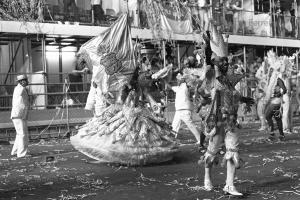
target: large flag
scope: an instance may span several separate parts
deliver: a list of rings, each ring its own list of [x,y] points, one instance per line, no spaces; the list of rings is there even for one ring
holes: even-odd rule
[[[174,3],[174,6],[168,5],[169,6],[163,5],[161,7],[161,13],[160,18],[161,16],[161,22],[162,30],[164,30],[179,34],[190,34],[193,32],[191,16],[189,11],[187,8],[183,8],[179,3],[176,7]]]
[[[97,82],[102,88],[103,92],[106,92],[106,90],[117,90],[123,86],[124,84],[128,83],[136,67],[135,60],[134,47],[133,43],[131,39],[131,35],[128,18],[128,14],[124,14],[112,25],[98,36],[93,38],[81,46],[81,47],[78,53],[81,59],[85,60],[88,64],[93,67],[93,81]]]
[[[164,4],[159,1],[148,0],[144,0],[146,1],[142,1],[140,8],[141,8],[141,16],[144,18],[141,18],[142,22],[147,21],[148,25],[153,30],[154,37],[162,38],[169,37],[167,36],[174,33],[179,34],[191,34],[193,31],[190,11],[187,7],[182,5],[179,1],[174,1],[168,4]]]

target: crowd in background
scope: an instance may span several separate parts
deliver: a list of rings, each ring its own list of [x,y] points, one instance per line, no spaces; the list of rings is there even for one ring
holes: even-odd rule
[[[252,62],[248,63],[244,63],[244,53],[238,53],[234,55],[230,52],[229,59],[231,69],[233,69],[235,74],[242,74],[246,77],[239,83],[234,87],[242,94],[254,98],[256,102],[252,109],[252,112],[247,114],[247,119],[254,120],[252,121],[260,120],[263,113],[262,104],[261,100],[266,94],[267,81],[270,71],[270,65],[267,60],[267,57],[259,56],[252,59]],[[142,58],[141,71],[146,72],[153,74],[158,71],[164,68],[170,68],[172,69],[166,79],[170,85],[176,85],[177,83],[176,78],[177,74],[181,72],[186,68],[201,68],[203,65],[200,60],[197,59],[196,51],[192,54],[183,56],[179,65],[176,59],[169,55],[165,60],[165,65],[163,58],[159,56],[153,57],[150,60],[146,55]],[[286,87],[288,91],[288,98],[291,99],[291,93],[293,89],[292,85],[289,83],[285,83]],[[264,118],[264,121],[261,126],[259,130],[265,130],[267,126]],[[174,95],[169,95],[171,98],[168,99],[169,102],[173,102]],[[282,77],[283,80],[287,80],[290,82],[289,78]],[[241,112],[240,114],[242,115],[246,114]],[[289,132],[289,130],[285,132]]]
[[[275,1],[272,7],[263,1],[255,1],[251,3],[241,0],[221,0],[212,2],[211,0],[180,0],[179,3],[189,10],[194,30],[208,30],[209,26],[209,21],[213,19],[222,26],[223,30],[232,34],[261,35],[279,37],[287,37],[300,38],[299,29],[300,6],[295,1],[285,2]],[[89,1],[77,0],[59,0],[55,1],[46,1],[46,6],[44,10],[44,14],[45,20],[58,21],[93,23],[96,25],[109,25],[123,13],[128,11],[132,22],[132,26],[144,28],[149,28],[148,23],[147,15],[144,7],[142,1],[138,0],[120,1],[93,0]],[[171,7],[175,5],[175,0],[165,0],[161,2],[163,6]],[[266,29],[258,31],[253,29],[260,29],[262,26]]]

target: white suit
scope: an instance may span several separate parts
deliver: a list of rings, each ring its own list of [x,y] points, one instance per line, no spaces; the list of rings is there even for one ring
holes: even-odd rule
[[[181,83],[180,86],[173,86],[172,89],[176,94],[175,101],[175,108],[176,110],[172,124],[172,130],[177,133],[179,133],[178,132],[180,128],[182,120],[183,121],[194,135],[197,141],[200,142],[200,133],[195,125],[192,120],[192,103],[189,98],[189,91],[186,83]]]
[[[16,137],[11,154],[12,155],[17,155],[17,157],[23,157],[26,155],[28,148],[28,134],[27,121],[28,117],[29,101],[29,97],[28,92],[26,88],[19,84],[15,87],[13,95],[12,104],[11,118],[13,122],[14,126],[16,130]]]

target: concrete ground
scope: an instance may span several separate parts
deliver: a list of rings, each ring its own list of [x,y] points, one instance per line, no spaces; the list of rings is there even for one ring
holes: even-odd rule
[[[300,199],[300,133],[295,133],[287,136],[286,141],[282,142],[267,143],[264,138],[268,135],[257,131],[257,125],[246,124],[240,129],[241,149],[241,155],[245,162],[243,167],[238,172],[235,181],[238,189],[245,194],[244,197],[237,198],[223,194],[222,190],[225,178],[225,169],[218,165],[214,171],[214,180],[215,189],[211,192],[207,192],[202,189],[203,181],[203,166],[197,165],[197,161],[204,152],[199,152],[195,145],[192,134],[184,128],[178,138],[183,144],[173,160],[163,164],[140,167],[133,167],[105,164],[90,164],[91,159],[73,149],[68,140],[50,141],[41,141],[29,146],[31,157],[18,159],[10,156],[11,145],[0,145],[0,199],[41,200],[72,200],[77,199],[98,200],[149,199],[191,199],[195,200],[222,199],[243,199],[256,200],[265,199],[296,200]]]

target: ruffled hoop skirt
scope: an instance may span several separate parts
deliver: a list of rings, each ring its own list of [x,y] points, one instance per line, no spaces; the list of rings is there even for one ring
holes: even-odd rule
[[[71,143],[77,150],[94,159],[104,162],[125,164],[128,165],[144,165],[152,163],[159,163],[168,161],[173,159],[174,154],[178,151],[178,145],[172,135],[170,126],[160,118],[155,117],[150,111],[145,108],[139,107],[130,107],[123,105],[111,105],[103,111],[103,114],[99,117],[93,118],[80,128],[77,135],[70,137]]]

